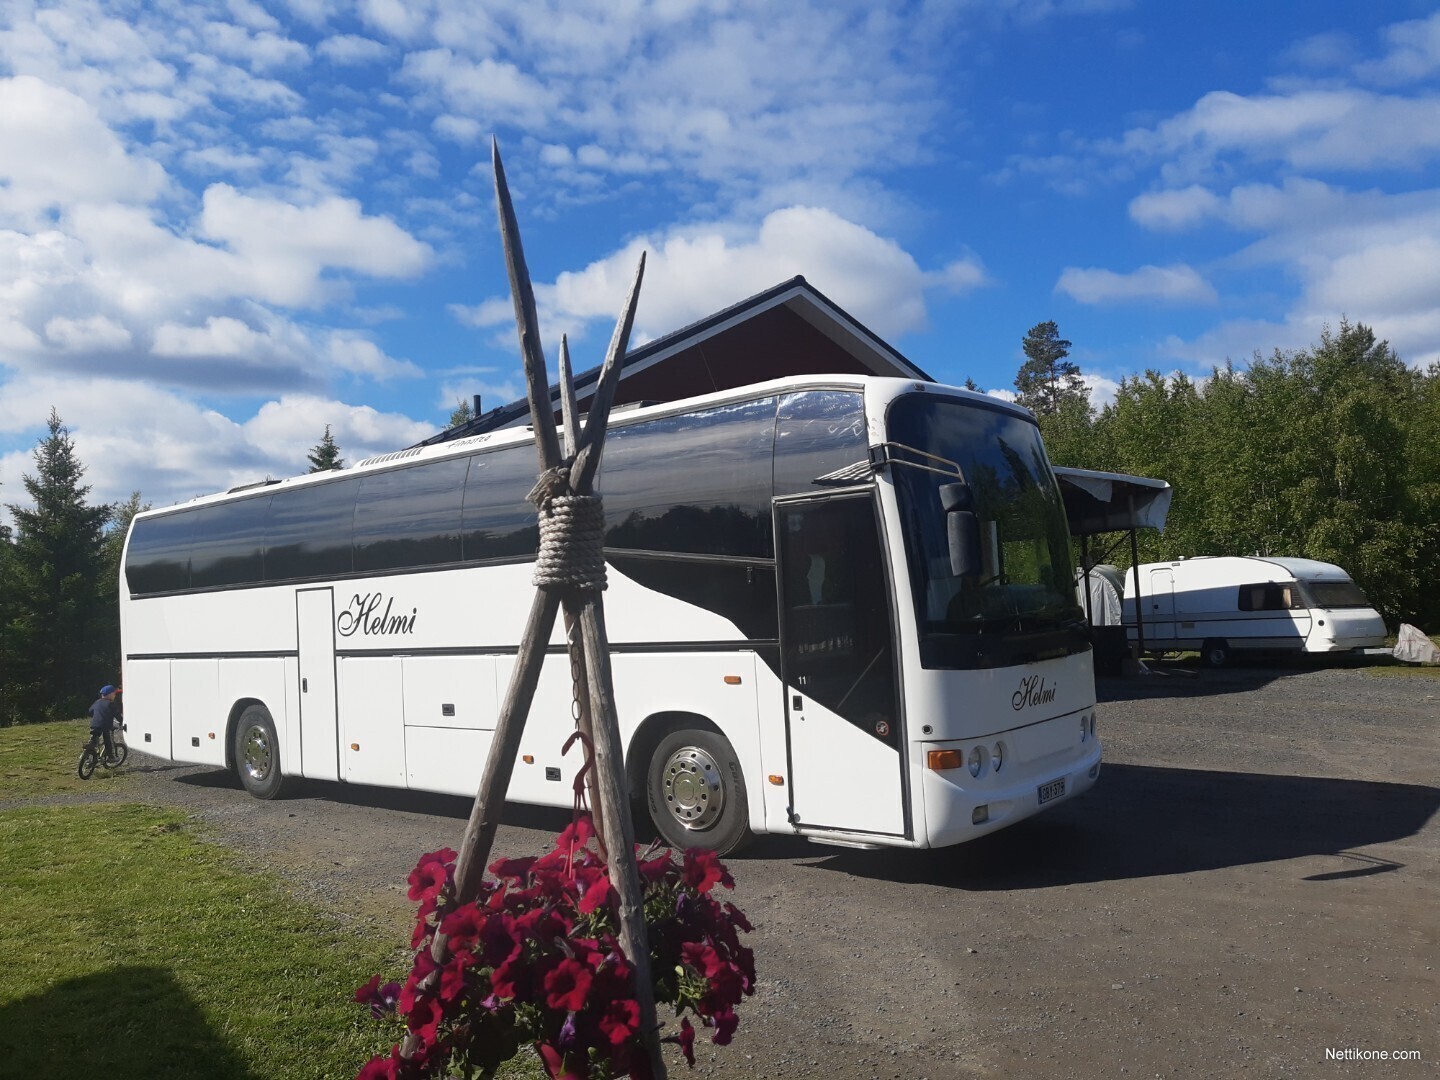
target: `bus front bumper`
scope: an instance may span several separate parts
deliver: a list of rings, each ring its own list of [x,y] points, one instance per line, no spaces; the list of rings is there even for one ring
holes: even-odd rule
[[[965,768],[939,771],[923,768],[922,788],[926,819],[925,837],[929,847],[942,847],[961,843],[1000,829],[1074,798],[1090,789],[1099,777],[1103,746],[1094,739],[1079,756],[1066,755],[1067,761],[1055,763],[1053,770],[1042,772],[1038,782],[1032,779],[1012,785],[996,784],[996,776],[976,783]]]

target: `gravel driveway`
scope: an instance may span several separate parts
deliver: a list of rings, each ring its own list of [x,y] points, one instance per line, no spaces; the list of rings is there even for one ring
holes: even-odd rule
[[[1377,677],[1362,670],[1297,668],[1165,674],[1100,682],[1106,762],[1098,787],[1079,800],[970,845],[932,852],[845,852],[791,839],[767,838],[731,861],[738,903],[752,919],[760,984],[730,1048],[698,1043],[699,1075],[726,1077],[1006,1077],[1440,1075],[1440,679]],[[470,800],[307,782],[276,803],[250,799],[229,774],[135,757],[140,798],[185,807],[211,825],[225,843],[284,872],[305,895],[335,906],[344,918],[393,929],[398,944],[409,937],[404,879],[419,852],[459,841]],[[568,815],[522,808],[510,813],[496,840],[496,855],[538,852]],[[1355,1052],[1418,1051],[1419,1060],[1354,1062]]]

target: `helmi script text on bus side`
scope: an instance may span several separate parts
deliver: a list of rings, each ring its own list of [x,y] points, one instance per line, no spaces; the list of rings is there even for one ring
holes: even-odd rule
[[[1042,705],[1051,703],[1056,699],[1056,687],[1046,685],[1045,679],[1041,676],[1028,676],[1023,678],[1017,691],[1012,698],[1012,708],[1017,712],[1028,706]]]
[[[413,632],[418,610],[413,607],[410,615],[391,615],[394,597],[386,598],[383,593],[355,594],[348,608],[340,613],[336,621],[336,629],[340,636],[349,637],[358,632],[364,635],[408,634]],[[383,612],[376,614],[382,602],[385,606]]]

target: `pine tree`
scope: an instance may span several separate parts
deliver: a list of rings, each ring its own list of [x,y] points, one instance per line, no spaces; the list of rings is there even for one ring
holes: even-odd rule
[[[309,451],[308,459],[310,464],[309,472],[313,473],[343,468],[344,463],[340,455],[340,450],[332,436],[330,426],[326,424],[321,442]]]
[[[1081,379],[1079,366],[1066,359],[1072,343],[1059,337],[1058,328],[1054,321],[1045,321],[1031,328],[1023,339],[1022,347],[1027,359],[1016,375],[1017,402],[1040,416],[1056,415],[1064,402],[1077,400],[1089,405],[1088,390]]]
[[[48,420],[49,434],[34,451],[36,473],[22,478],[34,507],[9,506],[15,525],[16,540],[9,553],[11,608],[8,638],[14,663],[4,676],[9,686],[9,705],[16,720],[28,721],[78,715],[103,682],[116,682],[119,672],[113,669],[120,647],[106,621],[98,587],[103,562],[104,528],[113,511],[109,505],[90,506],[85,499],[91,488],[80,483],[86,469],[76,456],[73,442],[54,408]]]
[[[462,398],[458,400],[455,409],[451,412],[448,422],[447,428],[455,428],[474,419],[475,413],[472,404]]]

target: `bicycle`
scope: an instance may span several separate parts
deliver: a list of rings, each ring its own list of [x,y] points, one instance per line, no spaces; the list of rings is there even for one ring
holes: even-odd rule
[[[117,719],[112,728],[112,752],[108,754],[104,752],[102,742],[102,732],[92,732],[90,739],[84,746],[77,767],[77,775],[83,780],[88,780],[93,774],[97,766],[103,765],[106,769],[118,768],[124,764],[128,757],[128,747],[124,738],[125,725]]]

